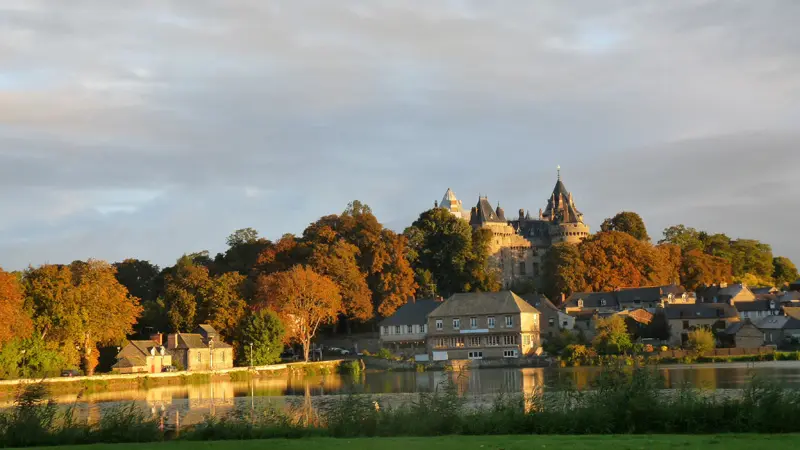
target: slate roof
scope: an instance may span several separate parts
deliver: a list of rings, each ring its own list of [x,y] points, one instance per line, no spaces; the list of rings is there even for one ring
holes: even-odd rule
[[[408,302],[396,310],[394,314],[386,318],[378,324],[381,326],[414,325],[414,324],[421,325],[427,323],[427,315],[443,303],[431,299],[419,299],[414,302]]]
[[[487,197],[483,196],[480,197],[476,206],[472,209],[470,219],[470,224],[475,225],[479,225],[490,222],[501,223],[506,223],[505,219],[500,219],[495,211],[490,204]]]
[[[548,310],[558,312],[559,308],[554,305],[547,297],[541,294],[535,293],[527,294],[521,296],[525,301],[536,308],[541,312]]]
[[[176,348],[181,349],[192,349],[207,348],[209,347],[202,335],[195,333],[181,333],[177,335],[177,344]],[[214,340],[214,348],[231,348],[230,345],[221,340]]]
[[[202,324],[197,327],[199,331],[202,331],[209,335],[216,335],[218,334],[214,328],[210,325],[206,324]]]
[[[461,293],[453,295],[435,309],[429,313],[429,317],[446,317],[471,315],[510,314],[523,312],[528,313],[540,313],[537,309],[509,290],[500,292],[486,293]]]
[[[578,300],[583,300],[583,308],[617,308],[619,305],[614,292],[601,292],[597,293],[591,292],[584,292],[580,293],[573,293],[566,301],[564,307],[578,307]],[[605,305],[601,305],[601,300],[605,300]]]
[[[790,317],[784,316],[769,316],[756,321],[755,324],[758,328],[763,329],[774,329],[772,330],[782,329],[790,319]]]
[[[753,301],[748,301],[736,302],[735,306],[737,310],[741,312],[762,311],[771,311],[770,305],[771,301],[769,300],[755,300]]]
[[[739,317],[736,308],[723,303],[702,303],[698,304],[672,304],[666,305],[664,309],[667,319],[711,319],[715,318],[724,319],[729,319]]]
[[[734,335],[738,333],[743,326],[745,325],[745,321],[741,321],[733,323],[723,330],[722,333],[730,335]]]
[[[778,291],[779,290],[774,287],[758,287],[754,288],[749,289],[756,295],[771,294]]]
[[[119,359],[111,368],[125,368],[138,367],[142,367],[147,366],[146,357],[142,356],[127,356]]]

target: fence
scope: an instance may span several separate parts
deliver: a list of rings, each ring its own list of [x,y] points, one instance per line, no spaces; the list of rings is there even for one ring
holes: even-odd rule
[[[761,346],[763,347],[751,348],[717,348],[705,355],[706,356],[738,356],[755,355],[770,354],[775,352],[775,347],[767,346]],[[694,356],[694,354],[686,350],[668,350],[657,353],[660,358],[675,358],[677,359],[689,356]]]

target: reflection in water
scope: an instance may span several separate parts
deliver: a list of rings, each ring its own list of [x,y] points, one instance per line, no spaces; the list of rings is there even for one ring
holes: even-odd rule
[[[410,401],[414,396],[402,395],[420,392],[433,392],[443,387],[446,381],[452,381],[458,393],[469,396],[494,395],[501,393],[521,393],[530,394],[545,386],[553,390],[565,386],[586,389],[599,372],[598,368],[582,367],[558,369],[487,369],[457,372],[391,372],[367,373],[355,378],[349,376],[331,375],[312,377],[259,378],[242,382],[218,381],[201,385],[177,385],[80,394],[67,394],[54,396],[54,400],[61,406],[74,405],[79,416],[95,422],[110,408],[127,405],[132,402],[162,419],[163,424],[183,426],[200,422],[207,416],[221,416],[237,411],[256,411],[267,408],[284,408],[290,403],[303,414],[302,418],[305,423],[313,423],[319,419],[312,403],[313,399],[329,395],[358,393],[382,395],[381,403]],[[705,389],[733,389],[743,387],[754,375],[773,380],[788,386],[800,388],[800,365],[789,365],[753,368],[744,367],[680,366],[660,369],[666,388],[678,388],[686,384]],[[10,400],[0,404],[0,409],[11,406]]]

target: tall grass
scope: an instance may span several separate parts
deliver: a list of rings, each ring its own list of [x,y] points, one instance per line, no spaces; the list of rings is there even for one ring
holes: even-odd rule
[[[452,381],[446,382],[433,392],[417,394],[413,400],[395,405],[386,404],[380,396],[348,395],[324,404],[312,406],[312,398],[305,398],[285,409],[239,410],[220,418],[213,417],[175,433],[163,432],[154,418],[132,405],[107,412],[97,424],[88,424],[75,420],[71,409],[59,414],[54,404],[46,400],[47,392],[43,385],[27,385],[18,393],[14,409],[0,415],[0,447],[16,446],[155,441],[167,439],[212,440],[318,436],[347,437],[374,436],[426,436],[450,434],[475,435],[502,434],[566,434],[713,433],[736,432],[781,433],[800,432],[800,391],[755,379],[743,390],[730,396],[686,387],[675,390],[662,390],[663,380],[656,370],[646,367],[627,367],[621,365],[604,369],[587,390],[581,391],[569,386],[562,386],[552,391],[538,390],[524,394],[500,394],[488,403],[476,403],[460,394]]]

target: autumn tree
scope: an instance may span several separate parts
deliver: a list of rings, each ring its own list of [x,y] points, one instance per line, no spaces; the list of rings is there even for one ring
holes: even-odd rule
[[[80,350],[81,363],[88,375],[92,374],[97,363],[97,345],[119,343],[131,332],[142,310],[137,298],[130,296],[126,288],[117,281],[114,267],[104,261],[90,260],[66,266],[46,265],[36,269],[29,269],[25,275],[26,294],[34,312],[34,322],[40,335],[61,344],[66,350],[76,345]]]
[[[258,283],[261,298],[266,299],[260,307],[273,309],[279,315],[285,326],[287,333],[287,338],[299,342],[303,348],[304,360],[308,361],[312,341],[320,326],[326,324],[334,322],[343,309],[342,301],[339,287],[331,278],[317,273],[309,267],[298,265],[286,271],[260,277]]]
[[[584,279],[589,290],[597,292],[608,291],[625,287],[637,287],[651,285],[668,284],[671,273],[671,265],[665,265],[663,259],[664,255],[647,242],[641,241],[626,233],[611,231],[596,234],[583,241],[579,246],[581,257],[586,267]]]
[[[247,312],[247,303],[243,296],[244,285],[246,277],[236,272],[229,272],[211,278],[199,293],[201,297],[200,311],[198,323],[207,323],[214,327],[225,340],[231,340],[235,335],[237,327]]]
[[[208,288],[210,283],[209,271],[205,266],[197,264],[189,255],[183,255],[165,278],[165,303],[167,311],[167,315],[171,329],[177,332],[190,332],[197,326],[199,310],[203,301],[203,295]]]
[[[543,267],[544,293],[550,298],[555,299],[560,298],[561,294],[569,295],[575,292],[581,292],[587,288],[585,278],[586,268],[581,258],[581,254],[578,246],[570,243],[557,243],[550,248],[548,252],[544,254]]]
[[[598,318],[596,322],[596,333],[591,345],[600,353],[605,354],[618,354],[627,352],[632,347],[632,343],[627,328],[624,318],[617,315],[606,318]]]
[[[270,308],[263,308],[244,317],[239,327],[237,343],[237,358],[240,365],[261,365],[272,364],[280,361],[280,355],[282,351],[285,332],[284,326],[276,314]]]
[[[616,231],[628,234],[639,240],[649,242],[650,238],[648,234],[644,223],[641,217],[637,213],[624,211],[619,213],[613,217],[605,219],[601,226],[601,231],[605,232]]]
[[[435,208],[422,213],[404,233],[409,242],[409,258],[414,269],[419,284],[434,282],[436,292],[444,296],[462,292],[498,290],[499,286],[496,276],[489,267],[488,245],[491,238],[491,232],[487,230],[473,230],[469,224],[455,217],[444,208]]]
[[[730,263],[726,260],[722,258],[706,254],[698,249],[694,249],[684,254],[681,265],[680,274],[681,284],[688,290],[693,291],[701,286],[715,284],[724,282],[727,283],[732,281],[732,273]]]
[[[22,288],[19,279],[15,274],[6,272],[0,267],[0,319],[0,347],[13,338],[25,338],[29,337],[32,331],[32,322],[30,317],[25,310],[25,300]]]
[[[774,281],[777,286],[783,286],[787,284],[795,282],[800,276],[794,263],[789,258],[780,256],[773,258],[773,267],[774,265],[773,277]]]

